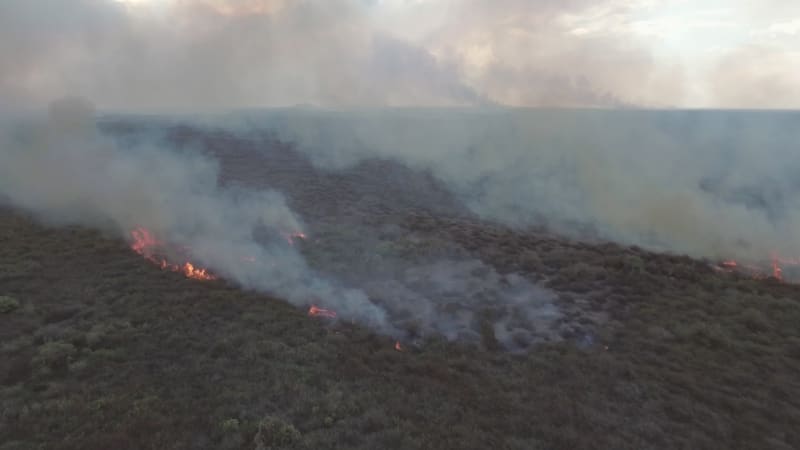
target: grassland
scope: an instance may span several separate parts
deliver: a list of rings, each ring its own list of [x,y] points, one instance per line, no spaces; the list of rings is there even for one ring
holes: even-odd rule
[[[417,215],[403,217],[406,226],[448,237],[502,271],[528,271],[547,275],[549,287],[562,291],[560,303],[582,302],[581,311],[601,311],[607,316],[587,343],[568,336],[560,342],[538,344],[522,353],[507,353],[493,346],[489,335],[478,345],[430,339],[417,349],[396,352],[392,340],[353,325],[314,319],[279,299],[240,290],[221,281],[197,282],[153,266],[129,250],[124,241],[82,228],[47,228],[16,212],[0,212],[0,295],[8,298],[0,309],[0,449],[54,448],[67,449],[300,448],[572,449],[581,448],[799,448],[800,439],[800,288],[770,280],[757,281],[734,275],[713,273],[703,262],[608,244],[591,245],[512,232],[501,228]]]

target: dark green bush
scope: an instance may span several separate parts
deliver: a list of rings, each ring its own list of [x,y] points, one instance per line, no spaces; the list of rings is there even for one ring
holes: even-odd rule
[[[20,303],[17,299],[7,296],[0,296],[0,313],[9,313],[14,311],[20,307]]]

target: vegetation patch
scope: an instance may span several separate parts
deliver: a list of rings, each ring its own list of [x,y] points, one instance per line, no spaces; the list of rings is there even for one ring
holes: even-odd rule
[[[0,296],[0,313],[4,314],[12,312],[16,310],[20,307],[20,302],[16,299],[12,297],[6,296]]]
[[[449,242],[501,274],[523,273],[557,292],[562,336],[511,352],[501,345],[499,332],[518,333],[519,329],[495,329],[491,307],[474,314],[479,342],[450,341],[439,335],[426,335],[395,348],[396,340],[348,322],[318,320],[272,296],[243,291],[222,281],[203,283],[161,271],[129,250],[125,243],[82,228],[49,229],[15,213],[0,213],[0,267],[11,267],[16,260],[42,261],[0,276],[4,295],[25,300],[0,319],[0,440],[6,448],[103,449],[356,449],[401,448],[484,449],[800,448],[800,384],[800,287],[713,272],[701,261],[608,244],[578,243],[533,231],[524,232],[468,219],[396,212],[379,219],[422,234],[417,244],[392,235],[388,246],[372,250],[355,233],[345,234],[357,255],[372,253],[369,265],[427,248],[420,259],[449,254]],[[307,251],[321,261],[331,256],[309,245]],[[458,299],[447,298],[442,308],[458,312]]]

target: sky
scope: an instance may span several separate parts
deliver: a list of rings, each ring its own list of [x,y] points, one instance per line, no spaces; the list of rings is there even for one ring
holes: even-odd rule
[[[0,105],[32,106],[65,96],[80,96],[92,100],[99,108],[127,110],[186,110],[303,105],[334,107],[474,106],[489,105],[536,107],[800,109],[800,35],[800,2],[789,0],[5,0],[0,3]]]

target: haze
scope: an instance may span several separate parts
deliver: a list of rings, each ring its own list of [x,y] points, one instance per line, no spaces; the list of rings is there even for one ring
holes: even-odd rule
[[[323,0],[6,0],[0,6],[0,103],[7,108],[40,106],[65,95],[89,98],[102,110],[203,110],[307,104],[339,108],[361,106],[455,106],[500,105],[535,107],[752,108],[797,108],[800,100],[800,26],[800,3],[789,0],[661,0]]]

